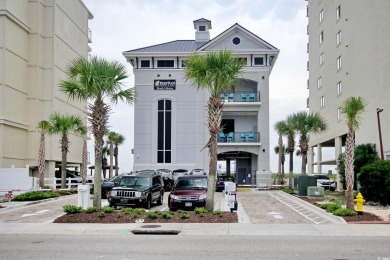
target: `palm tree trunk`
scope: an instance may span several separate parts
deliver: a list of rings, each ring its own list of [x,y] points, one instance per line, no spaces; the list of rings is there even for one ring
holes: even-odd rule
[[[300,141],[300,147],[302,159],[301,171],[302,175],[306,175],[306,170],[307,158],[308,142],[307,138],[301,138]]]
[[[113,145],[111,142],[109,147],[110,157],[110,163],[109,176],[110,180],[113,176],[113,167],[114,161],[113,163],[114,150]]]
[[[215,182],[217,167],[217,135],[220,130],[220,127],[222,115],[223,103],[220,98],[216,95],[214,96],[212,95],[209,100],[207,105],[208,117],[208,126],[210,137],[209,143],[205,145],[209,147],[209,155],[210,157],[209,168],[208,187],[206,203],[206,208],[210,211],[214,211],[214,198]]]
[[[116,165],[115,172],[115,176],[118,176],[119,171],[118,160],[118,146],[116,145],[114,149],[114,153],[115,167]]]
[[[85,138],[83,138],[83,142],[82,159],[81,172],[82,180],[82,184],[84,185],[86,184],[87,174],[87,166],[88,160],[87,143],[87,139]]]
[[[345,159],[345,173],[347,192],[347,202],[346,207],[351,210],[354,210],[354,199],[353,195],[354,177],[354,147],[355,135],[354,130],[350,128],[347,134],[346,144]]]
[[[61,165],[61,188],[66,188],[66,173],[67,155],[69,143],[68,138],[66,135],[63,135],[61,141],[62,160]]]
[[[294,137],[290,135],[288,137],[288,141],[289,159],[289,188],[291,189],[293,188],[292,184],[293,180],[293,165],[294,147],[295,146]]]
[[[38,160],[39,178],[39,186],[42,190],[44,187],[44,182],[45,164],[45,132],[46,131],[42,130],[40,138],[39,156]]]
[[[279,149],[278,154],[278,167],[277,180],[277,184],[282,184],[283,182],[281,174],[282,160],[282,152],[283,146],[282,135],[280,134],[279,133],[278,144]]]

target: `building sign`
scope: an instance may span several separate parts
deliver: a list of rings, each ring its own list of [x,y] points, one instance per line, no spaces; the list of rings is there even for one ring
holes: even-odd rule
[[[154,90],[175,90],[176,88],[176,80],[154,80]]]

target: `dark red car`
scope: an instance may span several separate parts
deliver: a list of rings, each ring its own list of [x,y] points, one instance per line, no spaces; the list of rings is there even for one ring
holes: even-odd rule
[[[205,207],[207,195],[207,176],[186,175],[178,177],[170,194],[168,200],[168,205],[170,210],[179,209],[192,209],[198,207]]]

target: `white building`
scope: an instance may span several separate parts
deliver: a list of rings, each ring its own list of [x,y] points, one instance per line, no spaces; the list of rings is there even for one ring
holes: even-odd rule
[[[224,127],[218,143],[218,160],[230,162],[234,159],[236,169],[227,168],[227,172],[236,172],[236,179],[239,184],[255,184],[256,176],[259,172],[269,172],[270,168],[269,127],[269,77],[280,50],[244,28],[237,23],[210,40],[211,21],[202,18],[194,21],[195,40],[178,40],[123,52],[128,62],[132,64],[135,77],[135,86],[137,94],[135,106],[134,170],[167,168],[172,170],[182,168],[190,170],[197,168],[208,170],[209,157],[207,149],[202,150],[209,139],[206,123],[206,113],[205,108],[209,95],[208,91],[197,90],[184,76],[185,60],[194,53],[202,53],[224,49],[230,50],[235,57],[246,60],[246,66],[238,84],[232,87],[230,91],[221,96],[225,101],[222,124]]]
[[[65,72],[70,60],[79,57],[87,58],[90,50],[88,45],[91,41],[90,32],[88,28],[88,20],[92,19],[92,15],[81,0],[25,0],[21,1],[9,0],[1,0],[0,5],[0,124],[0,168],[7,168],[14,166],[18,168],[30,165],[30,172],[37,173],[37,164],[40,132],[36,129],[38,122],[42,120],[48,120],[50,114],[57,112],[64,114],[78,115],[86,119],[86,102],[69,101],[67,96],[58,89],[59,81],[66,79]],[[61,162],[60,136],[46,136],[46,176],[53,175],[57,163]],[[70,139],[71,143],[68,155],[69,164],[77,165],[81,164],[82,144],[82,137],[71,135]]]
[[[319,112],[326,120],[329,129],[322,133],[310,136],[309,173],[322,173],[327,165],[335,166],[338,157],[344,150],[347,128],[345,121],[340,111],[341,104],[350,96],[360,96],[367,100],[368,106],[363,116],[360,127],[356,134],[356,145],[370,143],[376,144],[378,155],[381,156],[377,108],[384,110],[379,115],[381,126],[384,159],[390,159],[390,139],[387,135],[390,130],[390,32],[390,1],[376,0],[369,1],[315,0],[308,0],[307,4],[308,18],[308,31],[309,41],[308,46],[309,60],[308,64],[309,76],[308,84],[309,94],[308,106],[311,112]],[[330,154],[324,154],[327,150]]]

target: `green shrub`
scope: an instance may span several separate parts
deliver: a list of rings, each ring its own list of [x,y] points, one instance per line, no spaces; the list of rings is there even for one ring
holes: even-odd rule
[[[63,208],[64,212],[69,215],[71,214],[75,214],[80,212],[82,211],[82,207],[81,206],[71,205],[64,205]]]
[[[13,200],[18,201],[32,201],[46,199],[61,196],[57,193],[52,191],[30,191],[28,192],[22,193],[18,195],[15,196]]]
[[[100,212],[98,215],[99,218],[101,218],[105,217],[105,213],[104,212]]]
[[[189,213],[184,211],[183,211],[180,216],[181,219],[189,219],[190,217]]]
[[[153,219],[157,219],[158,218],[158,214],[155,212],[152,212],[148,213],[148,218]]]
[[[86,213],[92,213],[97,211],[97,208],[93,206],[89,207],[88,207],[86,211],[88,212]]]
[[[118,213],[117,218],[121,218],[125,215],[123,213]]]
[[[206,208],[202,207],[196,207],[194,211],[195,211],[196,214],[205,213],[209,212],[208,211]]]
[[[136,219],[139,218],[140,215],[137,213],[135,213],[132,217],[132,219]]]
[[[59,190],[54,192],[58,193],[60,196],[70,195],[74,194],[78,191],[70,190]]]
[[[139,214],[146,212],[147,211],[143,208],[138,208],[134,209],[134,213],[135,212]]]
[[[172,218],[172,214],[169,212],[164,212],[161,214],[162,218],[167,219],[171,219]]]
[[[365,200],[376,202],[378,202],[382,205],[390,205],[390,160],[380,160],[362,167],[359,177],[361,187],[360,191],[363,196]]]
[[[111,213],[116,209],[113,207],[109,207],[107,206],[103,208],[103,211],[106,213]]]
[[[333,202],[320,204],[320,208],[324,209],[328,212],[332,213],[336,210],[337,210],[341,208],[341,203],[337,201]]]
[[[284,193],[285,192],[289,194],[294,194],[294,190],[289,188],[283,188],[281,189]]]
[[[51,189],[51,186],[47,185],[44,185],[44,189]]]
[[[333,213],[334,215],[339,216],[354,216],[358,214],[358,213],[352,210],[344,208],[342,208],[335,210]]]
[[[201,218],[205,217],[205,214],[204,213],[200,213],[199,215]]]
[[[213,211],[213,215],[219,215],[219,216],[223,215],[222,211],[219,209]]]
[[[134,209],[130,207],[131,208],[122,208],[121,211],[122,212],[126,214],[133,212],[134,212]]]

